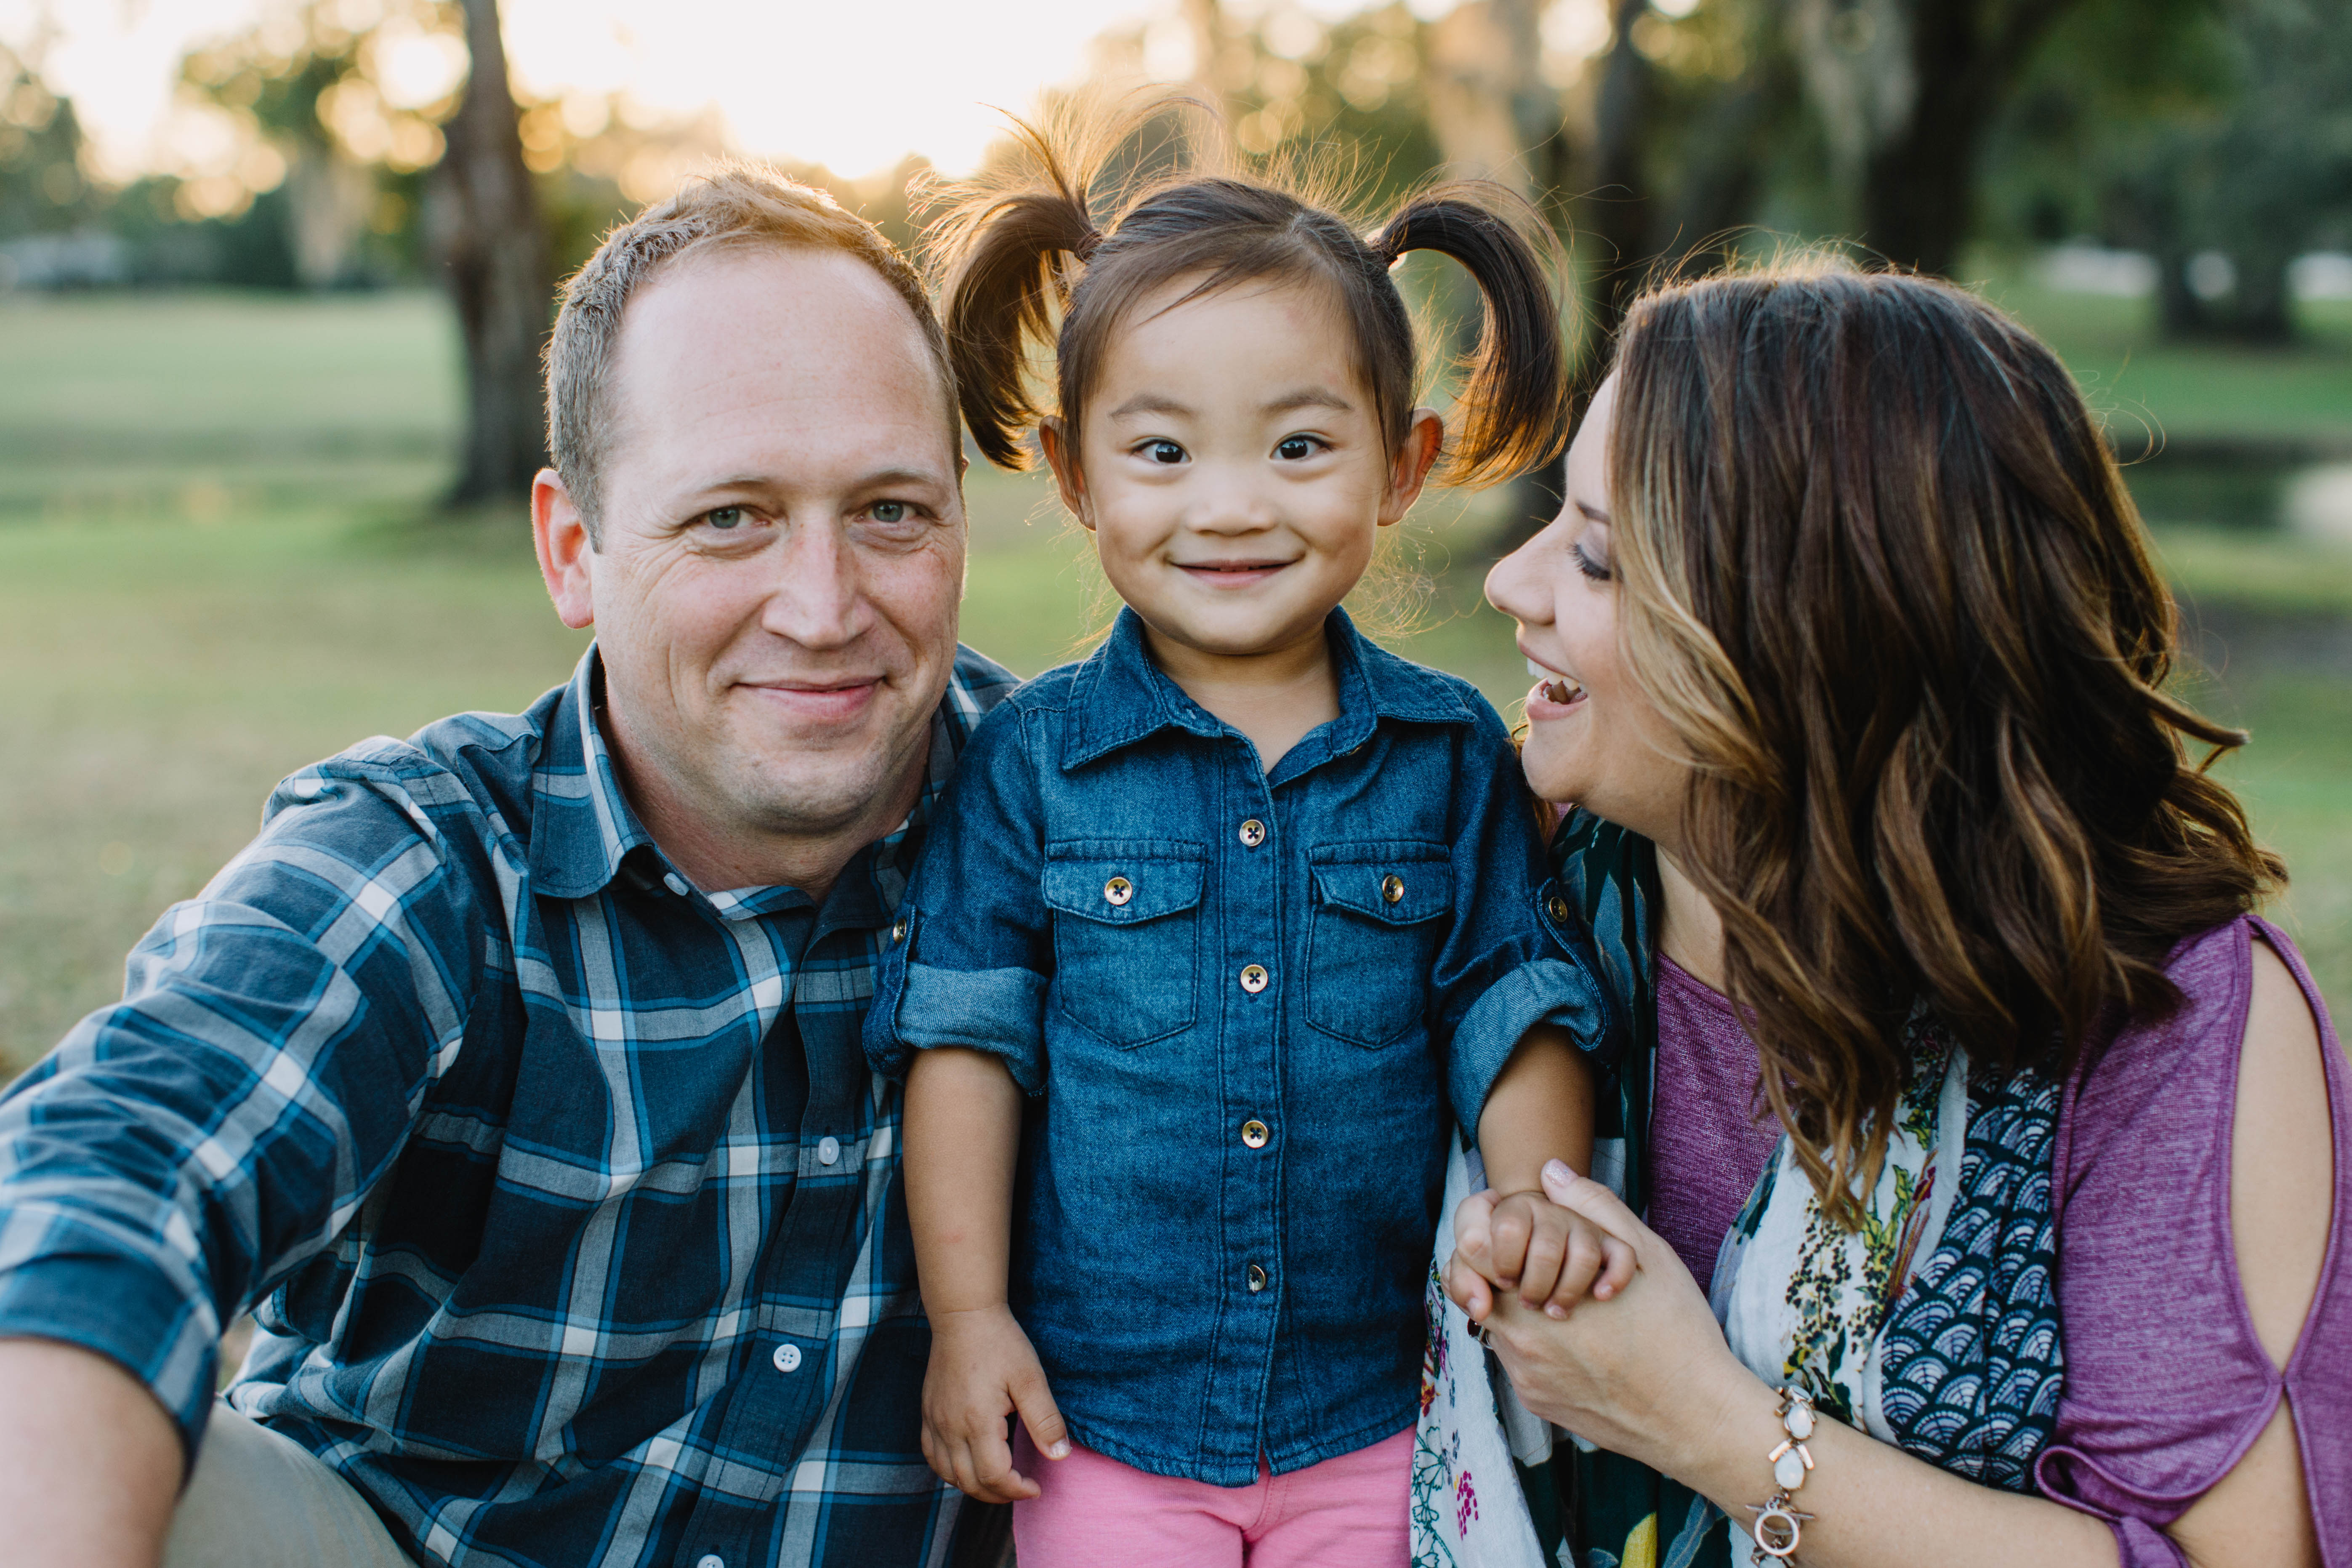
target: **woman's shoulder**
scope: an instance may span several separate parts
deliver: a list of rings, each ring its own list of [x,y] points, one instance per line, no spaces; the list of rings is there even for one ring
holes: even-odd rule
[[[2038,1472],[2043,1488],[2107,1513],[2166,1524],[2230,1469],[2275,1407],[2283,1360],[2317,1365],[2294,1348],[2314,1325],[2352,1310],[2352,1281],[2329,1282],[2319,1265],[2352,1223],[2346,1173],[2333,1171],[2333,1151],[2352,1142],[2352,1087],[2319,997],[2290,939],[2257,918],[2242,917],[2182,941],[2165,965],[2183,1001],[2168,1016],[2127,1021],[2078,1070],[2062,1106],[2054,1177],[2059,1210],[2058,1279],[2068,1374],[2054,1441]]]

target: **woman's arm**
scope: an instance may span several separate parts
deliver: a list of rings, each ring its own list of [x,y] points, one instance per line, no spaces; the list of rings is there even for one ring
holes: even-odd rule
[[[2335,1192],[2330,1101],[2318,1027],[2296,980],[2278,954],[2259,939],[2252,946],[2252,994],[2241,1056],[2232,1134],[2231,1219],[2240,1281],[2256,1336],[2274,1365],[2284,1368],[2309,1317],[2335,1217],[2330,1205],[2312,1198]],[[2293,1415],[2284,1401],[2262,1436],[2233,1468],[2184,1513],[2167,1531],[2200,1568],[2257,1563],[2315,1566],[2320,1560]]]
[[[1615,1301],[1588,1304],[1563,1323],[1534,1313],[1460,1266],[1452,1278],[1457,1301],[1486,1321],[1517,1392],[1530,1410],[1676,1479],[1713,1500],[1744,1527],[1772,1489],[1767,1456],[1781,1438],[1777,1394],[1733,1358],[1698,1289],[1670,1247],[1600,1184],[1548,1169],[1549,1194],[1632,1245],[1640,1270]],[[2105,1568],[2118,1560],[2113,1533],[2100,1520],[2052,1501],[1980,1488],[1836,1422],[1824,1422],[1810,1446],[1817,1462],[1795,1505],[1815,1517],[1805,1524],[1801,1558],[1816,1568],[1888,1568],[2021,1564]],[[2283,1358],[2307,1310],[2326,1241],[2325,1217],[2290,1236],[2263,1213],[2272,1194],[2310,1208],[2307,1163],[2317,1150],[2317,1181],[2329,1175],[2326,1084],[2318,1077],[2316,1040],[2284,968],[2268,983],[2259,971],[2240,1102],[2241,1126],[2259,1125],[2257,1139],[2241,1139],[2238,1173],[2278,1156],[2280,1164],[2237,1194],[2241,1257],[2256,1257],[2246,1290],[2252,1305],[2283,1284],[2271,1308],[2286,1338],[2264,1342]],[[2319,1563],[2292,1427],[2279,1423],[2168,1531],[2195,1568],[2260,1568]],[[1456,1229],[1468,1245],[1486,1220],[1467,1208]],[[2287,1082],[2273,1084],[2263,1059],[2285,1068]],[[2291,1042],[2298,1011],[2305,1031],[2299,1054]],[[2296,1008],[2275,1006],[2282,981]],[[2284,1259],[2283,1270],[2261,1258],[2267,1250]]]

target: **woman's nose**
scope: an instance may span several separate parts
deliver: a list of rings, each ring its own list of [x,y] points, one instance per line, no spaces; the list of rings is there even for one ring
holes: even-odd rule
[[[1538,624],[1549,619],[1542,612],[1542,596],[1531,591],[1533,574],[1530,555],[1536,542],[1531,540],[1496,563],[1490,570],[1484,584],[1485,597],[1496,609],[1523,624]]]

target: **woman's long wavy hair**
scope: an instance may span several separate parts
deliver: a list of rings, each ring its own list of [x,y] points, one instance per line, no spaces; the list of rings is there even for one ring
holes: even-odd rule
[[[2205,769],[2246,737],[2201,717],[2164,689],[2175,658],[2176,612],[2100,426],[2053,352],[1997,309],[1949,284],[1815,260],[1664,288],[1633,306],[1617,347],[1618,404],[1610,455],[1612,552],[1622,577],[1622,655],[1695,771],[1682,819],[1683,868],[1722,916],[1726,984],[1760,1052],[1761,1088],[1833,1218],[1857,1223],[1855,1193],[1875,1181],[1906,1072],[1901,1025],[1924,998],[1985,1072],[2068,1071],[2105,1024],[2179,1005],[2162,964],[2181,938],[2237,916],[2284,884],[2284,867],[2254,843],[2240,805]]]

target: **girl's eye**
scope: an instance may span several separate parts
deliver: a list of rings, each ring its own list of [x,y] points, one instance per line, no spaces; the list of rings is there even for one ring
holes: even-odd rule
[[[701,521],[715,529],[722,531],[734,530],[745,521],[745,509],[734,506],[716,508],[704,514]]]
[[[1302,460],[1314,455],[1318,445],[1312,437],[1302,436],[1293,436],[1283,440],[1275,450],[1278,458],[1291,461]]]
[[[1613,580],[1613,572],[1610,567],[1594,560],[1585,550],[1581,540],[1570,543],[1570,550],[1578,571],[1589,580],[1604,583]]]
[[[1171,465],[1181,463],[1185,458],[1184,449],[1176,442],[1162,439],[1147,442],[1140,450],[1149,460],[1158,463]]]

